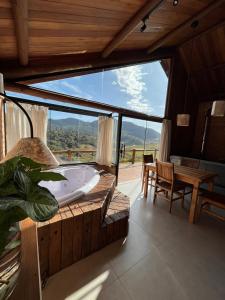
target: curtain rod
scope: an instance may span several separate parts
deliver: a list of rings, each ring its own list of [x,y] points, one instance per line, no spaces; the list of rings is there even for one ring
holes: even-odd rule
[[[92,116],[98,117],[99,116],[107,116],[109,117],[113,114],[109,113],[105,113],[97,111],[86,110],[78,108],[70,107],[54,104],[47,103],[33,100],[20,98],[18,97],[14,97],[10,96],[10,99],[13,99],[18,102],[27,104],[31,104],[35,105],[48,107],[51,110],[59,111],[64,112],[78,114]],[[4,100],[8,101],[7,99]]]

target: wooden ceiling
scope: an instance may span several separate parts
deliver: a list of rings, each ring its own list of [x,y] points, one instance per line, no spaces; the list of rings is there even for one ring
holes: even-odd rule
[[[224,50],[225,42],[225,21],[219,25],[218,25],[189,41],[183,44],[179,49],[182,58],[187,71],[190,75],[191,79],[191,84],[194,90],[194,92],[200,100],[208,100],[224,98],[225,96],[225,48]]]
[[[72,74],[78,70],[111,66],[146,60],[160,56],[169,47],[177,47],[194,36],[223,21],[225,13],[225,0],[180,0],[178,6],[173,6],[173,0],[153,0],[149,1],[141,0],[37,0],[0,0],[0,33],[1,37],[0,50],[0,72],[4,73],[6,79],[21,81],[36,78],[36,81],[41,81],[46,75],[48,79],[59,76],[61,72]],[[149,14],[146,31],[141,33],[142,19]],[[190,26],[196,19],[200,24],[194,29]],[[115,57],[117,61],[113,64]]]

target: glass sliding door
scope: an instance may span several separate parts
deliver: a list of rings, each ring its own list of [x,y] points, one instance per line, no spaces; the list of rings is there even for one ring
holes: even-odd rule
[[[154,159],[158,157],[158,153],[160,140],[161,130],[161,123],[135,119],[131,118],[123,117],[122,122],[122,129],[121,136],[120,149],[119,172],[118,183],[123,183],[135,180],[140,180],[142,176],[143,164],[143,154],[152,154]]]

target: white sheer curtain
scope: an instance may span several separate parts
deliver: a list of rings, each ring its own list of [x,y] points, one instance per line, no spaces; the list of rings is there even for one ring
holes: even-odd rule
[[[162,125],[161,136],[160,140],[159,153],[159,160],[164,161],[168,161],[169,159],[170,148],[171,136],[171,120],[165,119],[164,118]]]
[[[96,162],[101,165],[111,166],[112,162],[113,142],[113,119],[105,116],[100,116],[98,122],[98,134],[97,147],[96,158]]]
[[[20,138],[25,137],[30,137],[30,129],[29,124],[25,115],[14,103],[8,101],[6,108],[6,131],[7,151],[11,150],[12,148],[17,142]],[[22,104],[22,105],[28,113],[31,118],[34,130],[34,137],[40,137],[44,143],[47,143],[47,135],[48,113],[48,108],[46,107],[35,105],[26,104]]]

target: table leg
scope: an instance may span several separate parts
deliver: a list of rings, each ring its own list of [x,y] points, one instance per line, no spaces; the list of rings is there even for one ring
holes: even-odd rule
[[[193,190],[192,194],[191,205],[189,215],[189,223],[193,224],[195,221],[196,214],[197,212],[197,208],[198,196],[199,184],[197,184],[193,186]]]
[[[145,175],[146,171],[146,167],[144,165],[143,169],[142,180],[142,186],[141,191],[143,191],[144,185]]]
[[[145,173],[144,177],[145,175],[144,186],[144,197],[147,198],[148,192],[148,184],[149,170],[147,170],[149,169],[145,170]]]

